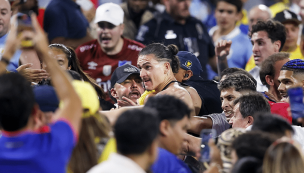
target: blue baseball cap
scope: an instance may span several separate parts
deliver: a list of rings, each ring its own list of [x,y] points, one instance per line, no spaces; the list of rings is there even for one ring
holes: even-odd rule
[[[200,75],[203,71],[200,63],[198,59],[193,53],[186,51],[179,51],[177,55],[180,61],[180,67],[184,69],[185,70],[191,70],[193,73],[193,75],[200,76]]]
[[[38,104],[41,111],[44,112],[55,112],[59,105],[59,101],[55,91],[53,87],[51,86],[45,85],[41,85],[33,88],[33,90],[35,98],[36,103]]]

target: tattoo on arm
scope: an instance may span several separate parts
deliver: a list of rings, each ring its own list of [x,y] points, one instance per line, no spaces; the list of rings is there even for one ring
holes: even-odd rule
[[[227,57],[228,56],[219,56],[217,57],[218,59],[218,63],[217,64],[218,70],[218,74],[220,77],[221,79],[221,72],[227,68],[228,68]]]

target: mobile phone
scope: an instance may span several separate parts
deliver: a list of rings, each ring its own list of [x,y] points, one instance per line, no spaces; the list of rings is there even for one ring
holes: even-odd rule
[[[209,148],[208,143],[211,138],[215,139],[216,137],[216,131],[213,129],[203,129],[200,134],[201,140],[202,138],[201,145],[201,154],[200,161],[203,162],[209,162],[210,160],[210,146]]]
[[[290,107],[293,119],[303,118],[304,116],[304,112],[303,95],[303,91],[302,87],[294,87],[296,88],[292,88],[288,89],[287,93],[288,93],[290,103]]]
[[[30,15],[33,12],[31,11],[23,11],[25,12],[21,12],[17,13],[17,33],[18,35],[22,32],[26,30],[30,30],[31,31],[33,30],[32,21]],[[29,39],[25,38],[25,39],[21,41],[21,47],[26,48],[33,47],[33,43],[32,39],[28,38]]]

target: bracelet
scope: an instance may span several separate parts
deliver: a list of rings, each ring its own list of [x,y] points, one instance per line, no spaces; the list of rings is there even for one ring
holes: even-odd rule
[[[6,64],[7,65],[9,65],[10,61],[11,60],[7,60],[9,59],[5,57],[2,57],[0,61]]]

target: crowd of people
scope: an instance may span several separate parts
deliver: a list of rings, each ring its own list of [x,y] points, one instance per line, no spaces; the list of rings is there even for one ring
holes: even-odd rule
[[[271,0],[267,1],[237,0],[133,0],[106,2],[94,0],[0,0],[0,172],[11,173],[87,173],[238,173],[304,173],[304,105],[303,101],[304,79],[304,0]]]

